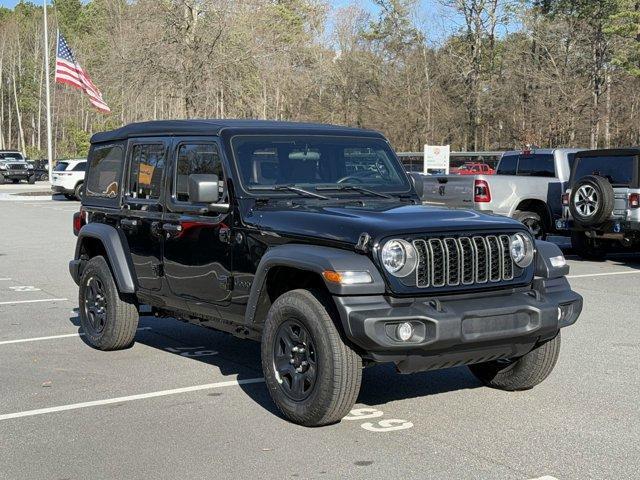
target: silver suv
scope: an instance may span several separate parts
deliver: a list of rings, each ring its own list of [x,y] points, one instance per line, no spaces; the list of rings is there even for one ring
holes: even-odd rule
[[[583,151],[577,154],[572,168],[568,187],[563,196],[563,219],[558,221],[556,226],[560,230],[570,230],[573,248],[579,256],[588,259],[603,259],[608,252],[615,250],[638,250],[640,246],[640,201],[639,164],[640,148]]]
[[[34,184],[36,180],[36,177],[33,164],[27,162],[23,154],[17,151],[1,150],[0,153],[0,185],[9,182],[18,183],[22,180],[26,181],[30,184]]]

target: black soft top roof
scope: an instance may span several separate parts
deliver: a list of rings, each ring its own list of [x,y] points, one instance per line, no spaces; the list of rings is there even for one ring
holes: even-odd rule
[[[202,119],[204,120],[167,120],[133,123],[111,131],[96,133],[91,139],[91,143],[101,143],[127,139],[131,137],[187,135],[219,135],[223,130],[230,129],[251,132],[258,132],[263,131],[271,133],[277,131],[300,134],[321,134],[350,135],[382,137],[380,133],[375,131],[334,125],[296,122],[289,122],[262,120]]]
[[[640,155],[640,147],[628,147],[624,148],[612,148],[608,149],[588,150],[584,150],[577,153],[575,157],[593,157],[608,156],[606,157],[615,156],[627,156]]]

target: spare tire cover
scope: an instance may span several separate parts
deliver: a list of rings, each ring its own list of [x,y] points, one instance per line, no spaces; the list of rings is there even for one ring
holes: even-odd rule
[[[613,210],[615,198],[613,188],[608,180],[600,176],[592,175],[590,176],[585,176],[575,183],[571,191],[569,202],[569,208],[574,221],[579,224],[585,226],[592,226],[601,224],[610,218]]]

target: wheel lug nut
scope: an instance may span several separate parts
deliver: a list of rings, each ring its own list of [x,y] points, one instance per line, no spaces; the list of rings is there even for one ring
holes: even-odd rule
[[[292,358],[293,359],[290,359],[289,363],[292,364],[296,363],[294,362],[296,361]]]
[[[306,350],[302,347],[301,346],[298,350],[299,353],[304,353],[305,351]]]
[[[298,348],[299,347],[295,346],[292,348],[292,352],[298,352]]]

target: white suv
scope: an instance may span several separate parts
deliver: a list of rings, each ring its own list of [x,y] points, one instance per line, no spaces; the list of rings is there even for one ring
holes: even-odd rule
[[[85,173],[87,163],[86,159],[76,159],[72,160],[58,161],[53,170],[51,181],[51,186],[53,193],[62,193],[67,199],[76,199],[80,200],[82,195]]]

